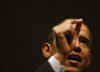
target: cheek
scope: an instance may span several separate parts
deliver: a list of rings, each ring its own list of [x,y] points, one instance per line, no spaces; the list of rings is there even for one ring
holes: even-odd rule
[[[87,48],[89,47],[83,44],[81,44],[81,50],[82,48],[81,56],[83,57],[83,61],[81,65],[83,66],[87,66],[90,62],[91,58],[91,55],[90,48]]]
[[[80,49],[81,47],[82,53],[83,55],[88,56],[90,53],[90,49],[87,45],[83,44],[80,44]]]
[[[88,67],[90,65],[91,61],[90,57],[88,55],[87,58],[83,58],[83,62],[78,66],[83,69]]]

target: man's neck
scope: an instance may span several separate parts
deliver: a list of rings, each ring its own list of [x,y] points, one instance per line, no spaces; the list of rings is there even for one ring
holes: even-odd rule
[[[63,64],[63,56],[61,54],[57,53],[53,56],[60,62],[58,63]]]

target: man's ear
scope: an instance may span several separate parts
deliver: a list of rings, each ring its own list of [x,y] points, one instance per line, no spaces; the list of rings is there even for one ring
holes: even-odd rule
[[[89,56],[88,59],[88,65],[92,64],[91,63],[91,54],[87,55]]]
[[[44,42],[42,46],[42,50],[43,56],[46,58],[50,58],[48,57],[52,56],[52,51],[51,44],[47,42],[45,44]]]

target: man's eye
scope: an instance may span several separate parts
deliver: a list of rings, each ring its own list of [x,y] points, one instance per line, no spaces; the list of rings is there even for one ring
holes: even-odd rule
[[[65,34],[66,37],[69,44],[71,44],[73,37],[70,31],[67,31]]]
[[[88,39],[84,37],[81,37],[79,38],[80,42],[85,43],[87,46],[89,42],[89,40]]]

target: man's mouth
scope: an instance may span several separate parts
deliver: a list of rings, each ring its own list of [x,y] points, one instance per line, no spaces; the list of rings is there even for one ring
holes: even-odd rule
[[[78,65],[82,60],[82,58],[78,55],[69,55],[69,57],[68,58],[71,66],[77,67]]]
[[[74,61],[81,62],[82,60],[82,58],[78,55],[71,55],[67,58]]]

